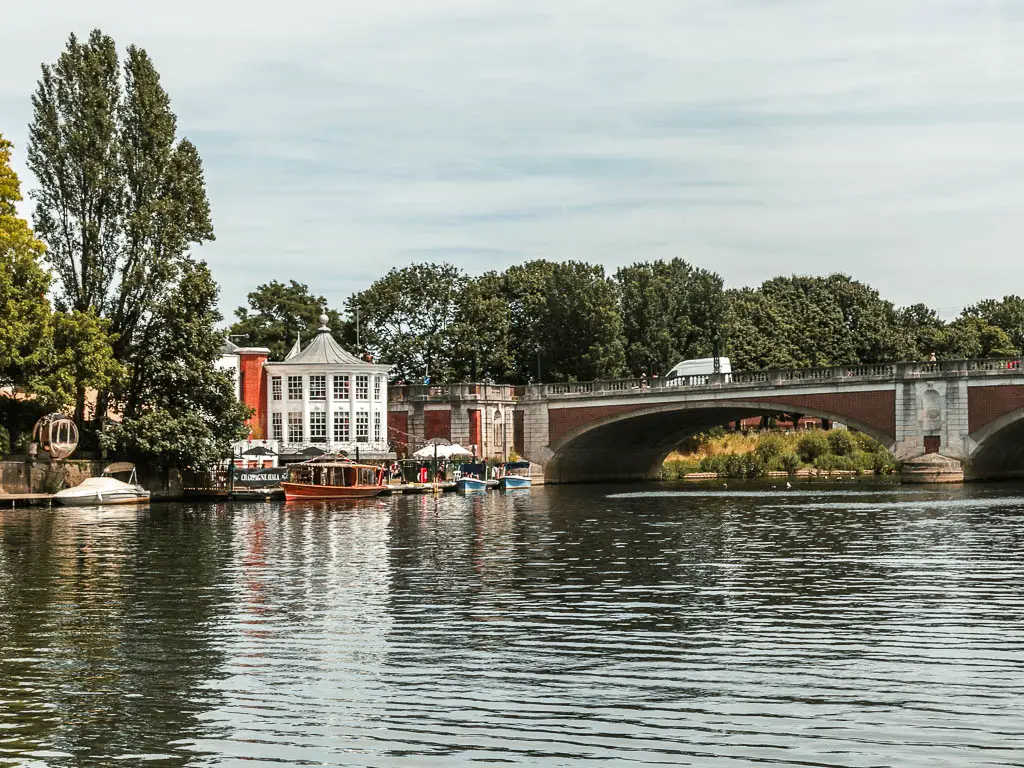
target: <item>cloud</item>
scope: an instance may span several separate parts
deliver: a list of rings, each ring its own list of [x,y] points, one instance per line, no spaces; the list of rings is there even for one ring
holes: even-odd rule
[[[1024,203],[1022,11],[995,0],[900,1],[647,0],[643,3],[406,1],[250,3],[241,14],[236,3],[184,0],[161,11],[120,0],[31,4],[19,1],[0,37],[14,64],[0,85],[0,128],[22,147],[39,63],[56,59],[68,32],[99,26],[123,44],[137,42],[153,55],[179,116],[180,131],[196,141],[204,158],[218,241],[201,249],[222,285],[224,308],[230,310],[260,281],[292,278],[307,282],[336,305],[389,268],[422,259],[452,261],[475,273],[536,257],[600,261],[610,270],[633,261],[678,256],[719,271],[733,285],[755,283],[778,273],[844,271],[869,282],[898,303],[925,300],[947,311],[986,296],[1024,290],[1024,263],[1016,257]]]

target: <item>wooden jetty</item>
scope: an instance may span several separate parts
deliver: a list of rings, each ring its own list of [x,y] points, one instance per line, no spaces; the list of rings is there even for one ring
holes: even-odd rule
[[[53,494],[37,493],[0,493],[0,509],[7,508],[13,508],[19,506],[51,506]]]

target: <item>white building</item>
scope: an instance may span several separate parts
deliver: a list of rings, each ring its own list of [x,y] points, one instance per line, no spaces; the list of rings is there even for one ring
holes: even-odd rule
[[[263,366],[266,384],[267,437],[279,446],[281,455],[294,455],[311,448],[331,452],[344,451],[351,457],[382,457],[388,454],[387,407],[387,377],[390,367],[361,360],[343,349],[330,335],[327,315],[320,315],[321,326],[313,340],[304,348],[294,347],[283,362],[266,362]]]

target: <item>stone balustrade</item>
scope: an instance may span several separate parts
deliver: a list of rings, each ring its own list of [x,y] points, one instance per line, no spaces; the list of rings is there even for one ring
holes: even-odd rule
[[[659,392],[668,389],[720,390],[726,388],[781,386],[796,384],[840,382],[851,383],[858,381],[871,382],[906,380],[928,378],[947,378],[956,376],[1019,375],[1021,371],[1021,359],[983,359],[867,364],[810,368],[780,369],[722,374],[706,374],[673,378],[637,378],[555,383],[530,385],[524,388],[524,399],[543,399],[572,397],[615,396],[627,393]]]

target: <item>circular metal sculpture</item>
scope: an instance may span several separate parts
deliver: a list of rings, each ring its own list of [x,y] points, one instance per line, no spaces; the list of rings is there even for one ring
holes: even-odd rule
[[[79,435],[77,427],[71,418],[63,414],[53,413],[39,419],[33,429],[32,440],[39,444],[41,450],[45,451],[54,459],[68,458],[78,446]]]

